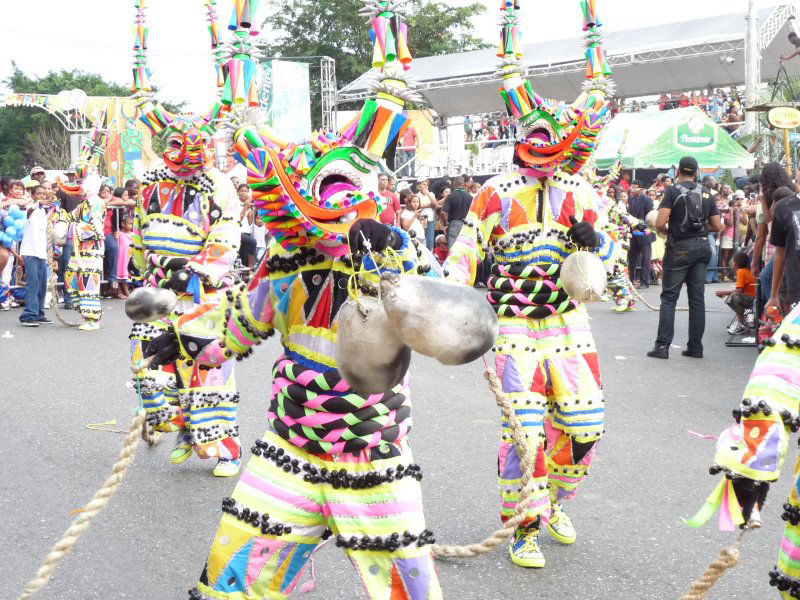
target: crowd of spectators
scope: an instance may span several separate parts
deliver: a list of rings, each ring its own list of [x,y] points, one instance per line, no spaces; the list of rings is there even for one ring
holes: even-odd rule
[[[786,314],[800,299],[800,255],[796,248],[800,232],[793,220],[795,212],[800,209],[800,170],[796,171],[794,181],[778,163],[769,163],[760,173],[739,179],[733,184],[717,181],[711,174],[702,178],[701,185],[713,198],[721,218],[722,231],[707,234],[712,257],[707,264],[706,283],[735,283],[735,288],[718,291],[717,295],[724,299],[738,317],[731,327],[730,333],[745,333],[754,323],[744,323],[745,305],[752,305],[756,295],[757,279],[760,289],[760,301],[762,305],[773,304]],[[628,209],[632,208],[631,196],[647,195],[657,208],[673,181],[666,172],[659,175],[646,187],[626,173],[606,192],[610,198],[621,203]],[[648,282],[659,284],[663,267],[665,238],[658,236],[653,239],[649,273],[645,274],[646,266],[631,261],[629,265],[631,279],[637,287],[646,287]],[[743,269],[749,270],[750,275],[744,274]]]
[[[743,93],[740,88],[720,89],[708,91],[693,91],[668,94],[664,93],[655,101],[636,100],[628,101],[624,99],[612,101],[612,114],[624,112],[643,112],[649,110],[669,110],[694,106],[702,110],[716,123],[724,127],[732,134],[736,134],[744,122],[744,106]]]
[[[136,178],[127,180],[124,187],[115,187],[107,183],[101,185],[98,194],[105,204],[104,237],[104,264],[101,297],[126,299],[133,288],[129,270],[130,250],[134,218],[134,209],[141,197],[141,182]],[[72,167],[63,172],[51,171],[55,175],[48,179],[46,170],[38,166],[31,169],[29,176],[21,180],[4,177],[0,178],[0,223],[13,204],[29,215],[39,208],[45,208],[48,218],[57,208],[75,214],[82,200],[81,195],[67,193],[56,184],[56,176],[67,182],[75,181],[75,171]],[[232,182],[242,203],[240,217],[241,232],[240,271],[251,271],[266,251],[268,237],[263,221],[257,218],[249,186],[232,177]],[[25,305],[25,286],[28,270],[19,248],[25,243],[24,237],[22,243],[12,244],[10,248],[0,247],[0,311]],[[53,264],[46,266],[57,273],[59,294],[57,301],[67,310],[75,309],[75,303],[63,282],[73,250],[72,241],[68,238],[64,246],[53,246]],[[51,300],[49,293],[43,304],[49,307]]]

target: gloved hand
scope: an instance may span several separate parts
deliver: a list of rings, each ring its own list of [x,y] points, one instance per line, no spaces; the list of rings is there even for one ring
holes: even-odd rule
[[[643,232],[647,229],[647,225],[645,222],[641,221],[633,228],[637,231],[642,232]]]
[[[150,364],[150,368],[155,368],[160,365],[168,364],[175,361],[179,356],[179,345],[177,337],[173,331],[168,331],[158,336],[151,341],[144,347],[143,352],[145,358],[155,356],[155,358]]]
[[[364,237],[370,244],[370,249],[375,252],[380,252],[384,250],[389,246],[397,250],[402,246],[402,241],[389,226],[372,219],[359,219],[353,223],[348,233],[348,241],[351,252],[355,253],[366,249],[364,242]]]
[[[746,522],[751,518],[754,508],[758,508],[758,513],[764,505],[769,487],[769,483],[756,481],[744,478],[738,478],[733,480],[733,487],[738,501],[742,510],[743,516]]]
[[[578,222],[574,216],[570,216],[570,222],[572,225],[567,232],[568,237],[577,245],[581,247],[595,248],[600,245],[600,240],[592,225],[586,221]]]
[[[188,285],[193,274],[191,271],[181,268],[172,272],[167,280],[163,282],[163,287],[167,288],[179,293],[186,292]]]

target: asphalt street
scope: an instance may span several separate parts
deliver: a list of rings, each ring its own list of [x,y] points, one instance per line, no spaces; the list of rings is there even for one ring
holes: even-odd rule
[[[707,288],[709,308],[704,360],[684,359],[676,347],[669,362],[645,358],[655,336],[657,314],[639,306],[635,312],[617,315],[604,303],[591,306],[607,401],[607,432],[600,445],[590,476],[568,508],[580,536],[573,546],[562,546],[544,534],[545,570],[525,570],[510,564],[505,545],[478,559],[438,561],[439,575],[446,598],[501,600],[510,598],[596,600],[677,599],[735,534],[718,532],[714,524],[694,531],[680,521],[697,511],[718,480],[707,473],[715,443],[689,433],[715,434],[727,427],[757,353],[753,348],[725,348],[730,311],[712,293],[721,286]],[[18,326],[19,309],[0,313],[0,372],[2,376],[2,434],[0,438],[0,526],[6,539],[0,551],[1,597],[15,599],[50,548],[108,475],[123,439],[122,434],[88,429],[87,424],[116,420],[118,429],[127,429],[137,399],[128,382],[128,323],[118,300],[104,302],[106,312],[100,332],[81,332],[55,324],[33,329]],[[201,572],[220,514],[220,499],[230,493],[236,481],[212,478],[212,463],[194,458],[180,466],[169,465],[171,438],[152,449],[141,444],[127,477],[109,505],[78,542],[38,600],[184,599]],[[416,355],[412,365],[414,424],[411,438],[416,460],[422,467],[426,518],[439,543],[473,543],[499,526],[495,452],[499,433],[498,410],[482,375],[482,362],[450,368]],[[778,597],[768,584],[768,572],[775,563],[782,532],[781,507],[791,484],[797,445],[791,444],[782,479],[773,488],[764,515],[764,528],[744,537],[741,564],[724,577],[709,598],[755,600]],[[248,360],[236,366],[241,396],[239,421],[248,459],[252,442],[263,433],[272,364],[281,349],[273,337]],[[365,598],[354,572],[340,550],[330,543],[316,554],[316,590],[299,596],[308,600]],[[676,322],[676,345],[685,344],[687,313],[679,313]],[[649,289],[646,296],[657,305],[658,288]]]

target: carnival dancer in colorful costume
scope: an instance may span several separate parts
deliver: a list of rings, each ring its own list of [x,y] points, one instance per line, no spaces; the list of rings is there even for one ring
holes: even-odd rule
[[[285,598],[294,590],[315,548],[331,535],[351,559],[371,599],[435,600],[442,597],[429,546],[434,540],[423,519],[419,469],[414,462],[406,435],[411,427],[407,380],[382,393],[363,396],[352,390],[337,370],[336,352],[339,312],[348,297],[348,285],[357,283],[362,293],[376,295],[379,271],[372,258],[392,264],[394,272],[426,272],[424,240],[412,240],[403,230],[376,222],[382,204],[377,185],[381,156],[390,163],[409,121],[404,102],[420,100],[407,86],[405,71],[412,60],[407,48],[407,28],[391,2],[373,1],[364,10],[375,35],[376,99],[368,100],[355,119],[339,133],[316,132],[308,143],[291,144],[278,140],[268,127],[240,123],[234,137],[237,158],[246,164],[255,204],[273,237],[266,256],[250,285],[230,288],[220,306],[203,306],[178,321],[177,334],[162,335],[150,350],[169,360],[177,345],[198,364],[214,366],[232,358],[248,356],[259,342],[278,331],[284,350],[274,367],[267,431],[252,447],[253,455],[231,497],[222,500],[222,520],[200,581],[190,595],[194,600]],[[235,112],[230,114],[230,123],[237,124]],[[363,252],[366,238],[370,253]]]
[[[736,423],[719,435],[711,474],[723,473],[725,477],[713,491],[700,511],[686,522],[693,527],[701,527],[720,509],[719,528],[728,531],[758,523],[770,483],[777,481],[786,453],[791,435],[800,429],[800,305],[783,319],[783,325],[766,342],[751,374],[740,404],[732,413]],[[770,574],[770,584],[777,587],[783,599],[800,598],[800,459],[795,467],[795,483],[783,508],[782,519],[787,522],[778,557],[778,564]]]
[[[605,211],[607,215],[607,226],[606,231],[611,237],[615,244],[613,265],[608,274],[608,280],[607,289],[614,298],[615,306],[612,310],[618,313],[631,311],[636,307],[627,273],[627,255],[634,230],[644,230],[644,225],[630,215],[624,203],[615,198],[608,197],[608,191],[611,186],[619,177],[621,170],[627,131],[617,153],[617,159],[607,174],[602,177],[598,177],[593,163],[584,168],[582,173],[593,186],[596,193],[600,196],[599,204]]]
[[[105,125],[105,114],[103,114],[93,127],[83,146],[76,168],[76,179],[72,182],[57,181],[59,186],[66,194],[80,195],[84,199],[68,217],[72,223],[69,233],[74,251],[66,269],[65,284],[71,296],[77,298],[77,307],[84,321],[78,328],[83,331],[99,329],[102,312],[100,300],[100,288],[102,277],[105,246],[104,228],[105,204],[98,194],[102,182],[97,172],[99,159],[104,152],[106,135],[103,129]]]
[[[131,246],[132,278],[148,286],[168,288],[176,292],[179,298],[172,320],[195,309],[198,304],[212,305],[220,301],[226,288],[233,283],[232,271],[240,240],[238,221],[240,205],[231,180],[213,166],[209,140],[214,131],[213,122],[220,112],[220,102],[205,116],[169,114],[153,97],[146,63],[147,33],[144,0],[136,0],[137,20],[133,90],[140,105],[141,119],[153,133],[164,135],[166,146],[163,155],[165,167],[148,172],[143,177],[141,200],[135,209]],[[233,363],[230,359],[210,368],[182,357],[173,362],[139,373],[138,379],[149,423],[158,431],[178,431],[178,441],[171,454],[172,464],[184,463],[195,452],[199,458],[217,459],[214,476],[233,476],[239,472],[241,452],[236,418],[239,396],[236,390]],[[133,361],[138,363],[151,340],[170,326],[166,321],[134,325],[130,336]],[[212,32],[212,46],[216,48],[218,42]],[[213,6],[208,7],[215,26]]]
[[[605,116],[610,71],[604,56],[593,2],[583,2],[588,43],[587,78],[583,93],[571,106],[540,98],[524,78],[518,38],[518,0],[508,0],[502,4],[502,44],[499,52],[504,87],[500,92],[511,116],[519,120],[523,134],[515,149],[516,171],[490,179],[474,198],[470,213],[446,263],[449,277],[470,284],[475,280],[477,266],[491,249],[496,260],[488,285],[488,297],[499,315],[500,333],[495,350],[497,372],[528,434],[530,452],[535,455],[537,490],[531,502],[527,520],[520,525],[508,548],[513,563],[527,567],[544,567],[545,561],[537,540],[542,516],[549,514],[549,531],[560,543],[574,543],[577,534],[561,503],[572,497],[587,474],[596,444],[603,432],[604,406],[597,356],[585,308],[563,292],[559,280],[560,266],[568,255],[580,248],[592,249],[610,269],[615,255],[613,239],[605,232],[607,219],[590,184],[576,175],[590,157]],[[507,423],[503,423],[498,462],[502,519],[510,517],[518,500],[522,473]]]

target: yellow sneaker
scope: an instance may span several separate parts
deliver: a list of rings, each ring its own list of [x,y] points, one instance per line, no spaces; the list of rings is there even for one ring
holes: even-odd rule
[[[171,463],[176,465],[184,462],[190,458],[192,454],[192,445],[183,434],[178,437],[178,442],[172,451],[170,459]]]
[[[577,533],[570,519],[563,509],[560,504],[554,504],[549,518],[548,527],[550,534],[554,539],[563,544],[571,544],[576,541]]]
[[[509,554],[512,562],[516,565],[528,568],[543,568],[545,565],[545,558],[539,546],[539,532],[538,528],[531,526],[526,527],[520,526],[517,529],[509,544]]]
[[[86,321],[78,327],[79,330],[84,331],[92,331],[100,329],[100,325],[99,321]]]
[[[220,459],[217,463],[213,471],[213,475],[216,477],[230,477],[235,476],[239,472],[241,461],[239,460],[226,460]]]

